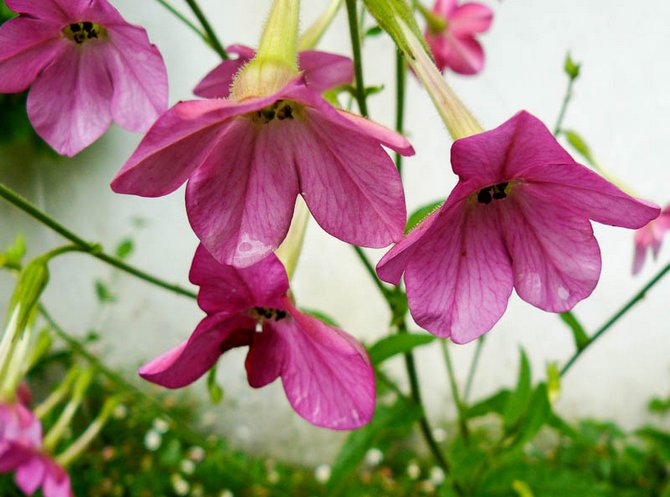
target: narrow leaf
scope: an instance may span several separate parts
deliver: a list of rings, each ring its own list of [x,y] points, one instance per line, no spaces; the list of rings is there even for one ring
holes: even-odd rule
[[[207,387],[212,404],[217,405],[222,401],[223,397],[223,390],[217,382],[216,377],[217,368],[216,365],[210,369],[207,378]]]
[[[486,414],[495,413],[502,416],[506,405],[508,404],[512,394],[510,390],[505,389],[497,392],[491,396],[473,405],[467,409],[466,414],[467,418],[473,418],[488,415]]]
[[[443,201],[435,201],[437,202],[432,202],[419,208],[410,215],[405,229],[405,234],[409,233],[413,229],[418,225],[427,217],[433,212],[439,208],[443,203]]]
[[[531,374],[530,365],[525,351],[521,348],[521,355],[519,369],[519,374],[516,388],[509,399],[505,407],[503,414],[503,420],[506,431],[512,429],[525,413],[527,409],[531,394]]]
[[[95,289],[98,300],[102,303],[108,303],[116,301],[116,296],[111,292],[107,286],[103,281],[99,279],[95,281]]]
[[[560,314],[561,319],[570,327],[572,332],[575,345],[578,350],[581,350],[588,345],[589,339],[582,325],[571,312],[566,312]]]
[[[572,130],[564,130],[564,133],[569,144],[587,161],[590,165],[595,167],[597,164],[595,160],[589,147],[580,135],[576,132]]]
[[[400,26],[400,21],[408,26],[422,42],[427,50],[424,39],[414,16],[412,9],[406,0],[363,0],[368,10],[376,19],[380,27],[390,35],[401,50],[406,53],[410,52],[409,46],[407,42]]]
[[[378,341],[369,348],[368,352],[371,360],[375,366],[379,366],[384,361],[396,355],[408,352],[419,346],[430,344],[436,339],[431,335],[405,333],[386,337]]]
[[[116,254],[119,259],[124,259],[131,255],[134,249],[134,244],[132,239],[124,239],[116,248]]]

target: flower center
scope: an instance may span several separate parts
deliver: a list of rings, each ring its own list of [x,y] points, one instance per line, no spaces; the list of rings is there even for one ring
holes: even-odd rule
[[[294,102],[286,100],[278,100],[271,105],[260,110],[254,112],[250,114],[251,119],[256,123],[261,124],[267,124],[275,120],[281,121],[294,119],[300,110],[300,106]]]
[[[105,39],[107,36],[107,30],[101,25],[88,21],[79,22],[70,24],[62,30],[66,38],[78,44],[82,44],[87,41],[95,39]]]
[[[285,318],[286,318],[287,314],[284,310],[268,308],[260,307],[256,306],[248,311],[250,315],[254,318],[259,320],[264,319],[270,319],[276,321],[280,321]]]
[[[509,192],[509,182],[504,182],[494,185],[490,186],[480,190],[477,194],[477,202],[484,204],[488,204],[492,202],[492,200],[501,200],[506,198]]]

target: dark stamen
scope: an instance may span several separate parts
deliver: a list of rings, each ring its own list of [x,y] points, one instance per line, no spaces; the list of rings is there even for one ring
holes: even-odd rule
[[[491,187],[489,187],[479,191],[477,197],[478,202],[484,204],[489,204],[492,200],[491,191]]]
[[[80,31],[82,29],[80,24],[79,23],[75,23],[69,25],[70,30],[74,33],[76,33]]]

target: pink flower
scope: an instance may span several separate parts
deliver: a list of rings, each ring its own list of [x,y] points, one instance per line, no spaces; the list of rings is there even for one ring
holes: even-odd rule
[[[45,497],[72,497],[70,480],[65,470],[48,456],[42,452],[42,428],[38,419],[25,407],[20,403],[6,403],[0,402],[0,474],[16,470],[16,482],[20,489],[28,496],[33,495],[38,488],[42,487],[42,491]]]
[[[21,92],[31,87],[27,103],[28,116],[37,133],[59,153],[72,157],[98,139],[107,129],[112,120],[130,131],[145,131],[167,107],[167,74],[160,53],[149,41],[144,29],[128,24],[106,0],[6,0],[7,7],[22,14],[0,26],[0,93]]]
[[[546,311],[564,312],[589,295],[597,284],[601,267],[600,253],[589,219],[602,223],[630,228],[639,228],[658,216],[659,208],[652,204],[632,198],[596,174],[575,162],[538,119],[526,112],[520,112],[496,129],[456,141],[452,147],[451,158],[454,172],[459,176],[459,182],[442,207],[427,218],[380,261],[376,271],[383,280],[397,284],[404,272],[410,310],[417,323],[438,336],[451,338],[456,343],[469,342],[491,329],[504,313],[513,286],[522,299]]]
[[[660,250],[663,236],[670,228],[670,205],[664,208],[659,217],[654,220],[650,221],[647,225],[636,231],[634,240],[635,246],[635,252],[632,270],[633,274],[638,274],[642,268],[649,248],[655,261]]]
[[[320,93],[339,86],[350,84],[353,80],[354,73],[352,60],[347,57],[320,51],[308,50],[299,53],[299,66],[304,76],[307,86]],[[231,45],[226,48],[227,53],[239,55],[237,59],[224,60],[201,81],[194,90],[195,95],[205,98],[228,98],[230,94],[230,89],[236,75],[244,65],[250,61],[257,54],[252,48],[242,45]]]
[[[201,287],[197,302],[207,314],[187,341],[142,367],[139,372],[143,378],[169,388],[180,388],[193,382],[214,366],[221,354],[234,347],[249,346],[246,367],[249,384],[255,388],[262,387],[281,377],[288,400],[298,414],[313,424],[333,429],[354,429],[369,422],[374,411],[375,391],[373,370],[364,348],[348,334],[296,309],[288,296],[289,285],[284,268],[276,256],[271,255],[254,265],[243,269],[219,264],[201,245],[195,255],[189,279]]]
[[[332,107],[319,95],[323,88],[341,83],[343,71],[333,70],[328,62],[333,56],[321,55],[311,56],[312,69],[292,80],[273,95],[241,99],[191,101],[179,103],[160,118],[112,182],[113,191],[151,197],[162,196],[172,192],[188,179],[186,191],[186,207],[190,222],[198,238],[219,262],[242,267],[258,262],[279,246],[288,231],[297,195],[302,195],[315,219],[327,232],[349,243],[372,247],[383,247],[401,238],[406,217],[403,189],[398,172],[381,144],[408,156],[414,151],[405,138],[375,123]]]
[[[446,22],[446,27],[441,31],[436,32],[429,24],[425,36],[438,68],[442,73],[448,67],[456,73],[470,75],[478,73],[484,68],[484,51],[480,43],[476,40],[475,35],[487,31],[492,23],[493,13],[489,7],[477,2],[468,2],[457,6],[457,0],[437,0],[433,8],[433,13]]]

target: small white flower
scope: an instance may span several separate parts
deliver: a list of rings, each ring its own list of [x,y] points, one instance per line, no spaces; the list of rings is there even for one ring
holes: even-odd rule
[[[157,450],[160,446],[162,441],[162,437],[160,433],[152,429],[146,433],[144,441],[145,446],[149,451],[153,451]]]
[[[159,418],[155,418],[153,422],[153,428],[158,432],[161,434],[165,434],[169,429],[169,424],[164,420]]]
[[[414,480],[418,479],[421,473],[421,470],[419,466],[415,461],[411,461],[407,467],[407,474],[410,479]]]
[[[124,404],[118,404],[114,409],[112,413],[113,418],[117,420],[121,420],[126,418],[128,414],[128,407]]]
[[[190,489],[190,484],[185,480],[178,475],[172,475],[172,485],[175,493],[179,496],[185,496],[189,493]]]
[[[267,475],[267,480],[270,484],[274,484],[278,483],[280,479],[280,475],[279,472],[274,469],[270,470]]]
[[[331,475],[331,466],[327,464],[323,464],[316,467],[314,473],[315,478],[319,483],[325,484],[330,479]]]
[[[445,429],[437,427],[439,428],[436,428],[432,431],[433,437],[437,443],[441,443],[445,442],[447,438],[447,433]]]
[[[227,489],[224,489],[219,495],[219,497],[234,497],[234,496],[233,492]]]
[[[382,462],[384,458],[384,454],[380,449],[376,448],[370,448],[366,454],[365,459],[366,464],[370,466],[377,466]]]
[[[188,457],[193,461],[197,463],[201,462],[205,458],[206,454],[205,450],[201,447],[197,446],[195,446],[190,449],[188,453]]]
[[[194,473],[196,466],[194,462],[189,459],[185,459],[180,462],[180,469],[183,474],[187,475],[191,475]]]
[[[437,486],[443,483],[445,479],[445,472],[439,467],[435,466],[431,468],[430,473],[429,479],[433,484]]]

